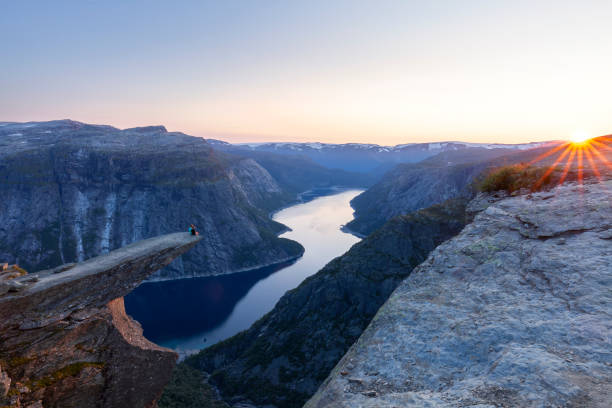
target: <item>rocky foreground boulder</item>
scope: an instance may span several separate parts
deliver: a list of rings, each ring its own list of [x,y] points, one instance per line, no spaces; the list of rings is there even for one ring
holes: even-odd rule
[[[564,185],[551,191],[503,199],[482,211],[459,235],[436,248],[425,261],[404,280],[378,312],[366,330],[337,365],[312,399],[306,404],[306,408],[349,407],[454,407],[458,406],[505,407],[609,407],[612,398],[612,181],[586,185]]]
[[[141,241],[78,264],[71,264],[35,273],[6,277],[0,284],[0,406],[40,408],[63,407],[120,407],[133,408],[154,406],[170,376],[177,357],[176,353],[153,344],[143,337],[140,325],[127,316],[124,308],[123,297],[150,275],[196,245],[201,238],[187,233],[175,233]]]

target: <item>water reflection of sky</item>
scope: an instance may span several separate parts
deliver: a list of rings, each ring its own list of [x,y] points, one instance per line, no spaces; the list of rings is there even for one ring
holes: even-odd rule
[[[271,309],[285,292],[297,286],[307,277],[315,273],[332,259],[344,253],[360,239],[340,230],[341,226],[353,219],[353,211],[349,203],[361,190],[350,190],[319,198],[284,209],[275,214],[273,218],[293,229],[280,236],[301,242],[305,249],[304,256],[294,263],[230,275],[143,284],[125,298],[128,313],[141,323],[146,337],[159,344],[188,354],[227,338],[245,329]]]

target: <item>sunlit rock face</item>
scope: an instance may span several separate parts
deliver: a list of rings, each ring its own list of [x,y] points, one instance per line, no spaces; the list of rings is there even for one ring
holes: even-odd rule
[[[393,293],[358,340],[338,364],[306,407],[382,407],[433,406],[532,407],[569,406],[608,407],[612,393],[612,292],[612,207],[611,202],[612,180],[583,186],[565,185],[548,192],[502,199],[481,212],[458,236],[439,246]]]
[[[25,124],[9,123],[0,128],[0,260],[18,264],[29,270],[48,268],[70,262],[78,262],[145,238],[176,231],[186,231],[190,224],[195,224],[207,240],[181,259],[155,274],[153,279],[168,279],[228,273],[292,259],[300,255],[304,249],[297,244],[277,237],[283,226],[269,219],[269,211],[290,200],[266,170],[252,160],[216,152],[203,139],[175,132],[168,132],[160,126],[120,130],[110,126],[92,125],[66,120]]]
[[[151,343],[143,337],[140,325],[126,315],[122,298],[152,273],[168,264],[178,256],[195,246],[201,237],[182,232],[148,239],[81,263],[11,278],[8,291],[0,295],[0,406],[31,407],[153,407],[169,379],[177,357],[175,353]]]

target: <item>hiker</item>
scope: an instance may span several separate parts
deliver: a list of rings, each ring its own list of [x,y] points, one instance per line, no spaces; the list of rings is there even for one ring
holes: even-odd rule
[[[199,235],[199,234],[196,229],[194,225],[192,223],[189,228],[189,233],[192,235]]]

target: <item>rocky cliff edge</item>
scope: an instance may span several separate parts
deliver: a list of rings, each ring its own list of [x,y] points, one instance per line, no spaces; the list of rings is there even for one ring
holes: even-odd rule
[[[439,246],[395,291],[378,312],[366,330],[339,363],[306,407],[454,407],[458,406],[499,407],[608,407],[612,396],[612,207],[612,181],[582,186],[565,185],[548,192],[503,199],[484,210],[456,237]]]
[[[17,277],[0,282],[0,406],[31,407],[153,407],[169,378],[177,357],[175,353],[151,343],[144,338],[139,324],[126,315],[122,298],[151,274],[193,247],[202,238],[184,233],[175,233],[144,240],[78,264],[72,264]]]

